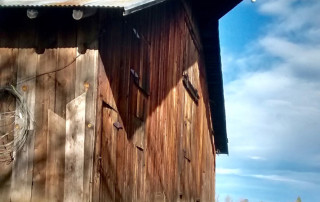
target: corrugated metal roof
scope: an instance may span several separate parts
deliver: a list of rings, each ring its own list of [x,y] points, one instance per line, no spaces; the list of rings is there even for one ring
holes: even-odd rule
[[[126,9],[124,10],[128,10],[133,8],[136,7],[147,4],[153,4],[158,3],[164,1],[162,0],[0,0],[0,6],[81,6],[102,7],[121,7]]]

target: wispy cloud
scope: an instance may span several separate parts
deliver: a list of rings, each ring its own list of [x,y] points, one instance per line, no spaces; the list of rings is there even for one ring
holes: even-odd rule
[[[291,185],[308,186],[320,186],[320,178],[319,180],[320,174],[316,172],[304,172],[306,171],[296,172],[288,170],[268,170],[264,169],[259,171],[261,173],[257,173],[257,170],[251,170],[247,168],[243,169],[218,168],[216,170],[216,174],[219,175],[227,175],[231,176],[233,175],[241,177],[250,178],[256,178],[256,179],[272,181]],[[269,174],[271,173],[277,173],[275,174]]]
[[[300,185],[311,184],[310,182],[298,180],[285,177],[277,175],[259,175],[255,174],[257,175],[247,175],[248,177],[252,177],[262,179],[274,181],[276,181],[288,183],[298,184]]]
[[[265,161],[266,159],[266,158],[259,156],[250,156],[249,158],[253,160],[260,160]]]
[[[242,55],[235,60],[236,56],[229,56],[223,65],[241,69],[232,81],[225,82],[226,105],[228,128],[228,132],[230,136],[230,149],[232,155],[259,156],[259,151],[267,155],[268,160],[283,155],[288,158],[297,160],[305,155],[313,156],[318,155],[320,151],[316,152],[318,147],[314,142],[320,141],[320,125],[316,123],[320,118],[320,44],[306,38],[302,40],[287,33],[287,27],[294,23],[300,24],[289,28],[293,30],[298,30],[300,35],[306,35],[320,29],[320,24],[313,22],[317,12],[316,8],[320,8],[320,1],[313,1],[303,4],[297,1],[271,0],[259,4],[259,11],[265,15],[271,15],[275,18],[268,27],[275,27],[277,31],[266,29],[265,34],[256,39],[254,47],[247,48]],[[300,18],[292,18],[298,13],[309,13]],[[279,27],[280,22],[288,22],[283,27]],[[258,65],[260,68],[251,68]]]
[[[259,14],[270,17],[270,23],[265,26],[263,34],[248,42],[244,51],[240,53],[227,53],[224,60],[225,49],[222,45],[223,72],[226,76],[225,87],[226,111],[230,153],[229,160],[221,159],[222,170],[216,169],[219,176],[237,175],[242,178],[250,178],[282,184],[310,186],[310,190],[314,190],[311,186],[320,188],[320,176],[317,172],[320,168],[320,151],[318,145],[320,141],[320,83],[320,20],[319,16],[320,6],[320,1],[316,0],[301,1],[297,0],[270,0],[266,1],[257,1],[256,6]]]
[[[233,169],[221,168],[217,168],[216,171],[217,174],[230,174],[228,175],[233,174],[237,175],[241,174],[241,173],[240,169]]]

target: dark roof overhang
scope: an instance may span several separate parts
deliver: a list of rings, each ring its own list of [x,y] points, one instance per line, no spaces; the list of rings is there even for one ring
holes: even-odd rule
[[[223,83],[221,66],[220,49],[218,26],[218,20],[243,0],[215,0],[207,1],[191,0],[191,4],[193,12],[196,18],[200,35],[204,60],[205,61],[207,81],[209,94],[211,116],[213,124],[214,135],[214,139],[217,153],[224,154],[228,154],[228,142],[226,126],[225,106],[224,101]]]

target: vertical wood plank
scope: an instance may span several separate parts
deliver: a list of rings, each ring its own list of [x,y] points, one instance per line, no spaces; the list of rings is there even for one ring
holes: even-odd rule
[[[204,151],[213,146],[203,144],[207,139],[200,139],[204,136],[210,137],[209,131],[201,128],[209,123],[203,117],[207,110],[206,105],[196,105],[190,97],[183,85],[181,79],[184,69],[190,76],[190,80],[200,92],[200,102],[208,103],[208,98],[202,98],[202,93],[207,93],[205,88],[201,88],[199,73],[200,66],[198,63],[201,59],[189,26],[186,14],[179,4],[170,2],[156,7],[144,10],[138,14],[128,16],[120,30],[116,20],[108,22],[108,32],[101,42],[101,66],[105,71],[100,83],[102,100],[118,111],[118,121],[125,127],[117,132],[116,161],[116,176],[115,201],[195,201],[199,199],[201,187],[203,182],[201,176],[203,171],[214,168],[214,156],[210,156],[206,161],[206,168],[202,166]],[[139,76],[139,85],[146,86],[143,76],[150,73],[149,88],[150,95],[147,99],[146,122],[142,118],[144,113],[142,101],[144,97],[131,81],[130,72],[131,67]],[[206,181],[210,181],[205,190],[210,190],[213,185],[214,175],[210,172],[206,177]],[[101,159],[112,146],[102,141]],[[100,186],[107,189],[110,178],[102,176]],[[100,192],[100,201],[109,197],[113,198],[113,192],[108,196]],[[212,193],[204,193],[207,199],[212,199]],[[141,23],[142,19],[149,19],[150,23]],[[132,33],[132,28],[138,33],[139,37]],[[145,61],[145,57],[149,57],[149,62]],[[108,169],[106,162],[103,169]],[[107,128],[103,130],[111,130]]]
[[[117,116],[116,112],[104,107],[103,110],[103,124],[102,128],[101,151],[102,156],[101,161],[101,173],[102,177],[100,191],[100,201],[115,201],[116,169],[116,141],[117,129],[112,125],[116,120]]]
[[[65,171],[64,194],[64,201],[69,202],[76,202],[83,201],[83,192],[84,187],[83,183],[84,155],[85,128],[86,98],[86,93],[84,93],[66,105],[66,134],[65,157]]]
[[[47,138],[48,144],[47,153],[48,153],[47,157],[46,186],[45,200],[50,202],[54,202],[63,201],[63,196],[64,188],[63,184],[64,180],[64,167],[61,166],[64,165],[64,145],[66,136],[66,120],[48,109],[48,140]]]
[[[33,49],[20,49],[18,59],[17,82],[17,89],[21,94],[25,101],[27,106],[30,113],[31,119],[28,136],[25,143],[23,147],[20,151],[16,153],[15,160],[13,166],[13,171],[12,175],[13,177],[11,187],[11,201],[31,201],[32,179],[33,166],[34,146],[34,126],[35,94],[35,90],[36,80],[32,79],[25,82],[26,78],[31,78],[35,77],[36,73],[36,69],[37,65],[35,61],[37,61],[37,55]]]
[[[87,95],[86,100],[86,104],[87,106],[85,120],[86,125],[85,132],[85,158],[84,179],[85,191],[84,195],[87,201],[90,201],[91,194],[90,194],[92,179],[93,156],[94,148],[95,129],[96,115],[97,86],[97,79],[98,55],[97,50],[87,50],[87,53],[77,62],[76,79],[76,96],[82,92],[86,92]]]
[[[46,159],[48,154],[47,149],[50,143],[47,138],[48,136],[48,109],[54,111],[55,99],[55,83],[56,73],[53,71],[57,70],[57,49],[55,48],[57,39],[57,24],[53,23],[53,20],[49,18],[39,18],[36,26],[33,27],[36,34],[36,45],[38,53],[36,63],[37,61],[36,82],[36,90],[35,121],[35,131],[34,154],[34,161],[32,193],[32,201],[38,202],[45,197],[46,173],[47,163]]]
[[[101,173],[101,148],[102,140],[103,118],[103,96],[106,91],[106,90],[102,89],[105,84],[105,83],[103,79],[105,75],[104,68],[101,60],[101,56],[99,56],[98,65],[98,87],[97,94],[99,95],[97,100],[96,115],[96,122],[95,126],[96,130],[95,139],[94,160],[93,177],[93,184],[92,201],[95,202],[99,202],[100,200],[100,195],[101,183],[103,183],[100,178],[102,177],[100,171]]]
[[[57,51],[58,51],[57,60],[57,65],[59,68],[66,67],[66,68],[60,71],[56,72],[55,87],[55,99],[54,114],[64,119],[66,118],[66,107],[67,103],[71,102],[75,97],[75,77],[76,63],[72,61],[76,58],[76,48],[69,48],[59,47]],[[59,173],[57,172],[58,182],[54,182],[60,186],[54,191],[59,191],[59,200],[63,202],[64,194],[64,180],[65,158],[65,143],[66,139],[65,136],[60,138],[59,143],[60,143],[58,152],[59,156],[59,163],[55,166]],[[59,35],[58,44],[62,45],[66,39]],[[76,38],[72,34],[69,39]],[[66,133],[64,130],[64,134]]]
[[[14,85],[16,82],[17,60],[18,50],[11,48],[4,48],[0,47],[0,87],[4,87],[10,85]],[[0,201],[9,202],[10,200],[10,191],[12,176],[12,162],[8,161],[9,162],[0,162],[0,168],[1,166],[0,173]],[[15,111],[15,103],[13,99],[12,100],[4,99],[2,97],[0,105],[0,111],[2,112]],[[5,144],[13,140],[13,134],[0,140],[1,145]],[[11,130],[11,128],[5,128],[5,130],[0,132],[3,134],[7,132],[7,130]],[[1,123],[5,123],[6,125],[6,121]]]
[[[75,88],[76,72],[75,74],[76,66],[76,62],[73,62],[77,56],[76,52],[76,48],[58,48],[57,65],[60,69],[62,67],[66,67],[66,68],[56,73],[56,77],[55,84],[56,88],[55,93],[55,113],[64,118],[66,117],[66,104],[73,100],[75,97]]]
[[[33,176],[32,201],[36,201],[42,200],[45,195],[46,168],[47,146],[48,140],[47,142],[48,120],[48,109],[54,110],[55,94],[55,73],[48,73],[56,69],[56,53],[57,53],[55,49],[47,49],[42,55],[38,55],[37,64],[37,76],[43,73],[47,73],[45,74],[36,78],[36,91],[35,89],[36,98],[35,99],[37,103],[35,106],[35,131],[34,154],[34,158],[33,165],[34,163]]]
[[[78,24],[77,35],[77,41],[78,51],[82,52],[80,47],[86,48],[85,53],[77,59],[76,63],[75,94],[77,97],[85,91],[87,95],[86,100],[86,107],[87,105],[85,120],[86,127],[85,128],[85,137],[84,168],[83,173],[84,179],[83,184],[84,182],[84,201],[91,201],[92,191],[93,169],[94,146],[95,142],[95,130],[96,114],[97,92],[98,60],[98,35],[99,37],[98,28],[98,16],[93,16],[90,18],[86,18]],[[88,29],[91,32],[87,32]]]

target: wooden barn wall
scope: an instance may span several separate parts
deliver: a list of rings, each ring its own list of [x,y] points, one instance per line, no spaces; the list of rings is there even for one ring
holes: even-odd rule
[[[120,14],[107,12],[100,15],[101,24],[104,34],[99,43],[99,81],[97,112],[97,136],[94,165],[94,178],[93,201],[214,201],[215,193],[215,152],[208,105],[208,99],[204,66],[200,54],[196,33],[192,28],[193,23],[192,18],[180,3],[171,1],[122,18]],[[187,73],[192,84],[198,91],[200,98],[197,105],[183,86],[183,73]]]
[[[32,116],[32,122],[29,128],[28,137],[24,146],[20,151],[12,153],[13,161],[5,162],[0,162],[0,202],[49,201],[91,201],[91,186],[95,129],[98,57],[97,42],[98,33],[96,16],[77,22],[71,18],[72,9],[55,8],[39,9],[39,18],[33,20],[27,19],[25,8],[0,8],[0,87],[13,85],[26,101],[29,110]],[[1,99],[0,112],[14,111],[15,103],[8,103],[6,99]],[[4,144],[7,140],[2,138],[0,144]]]

